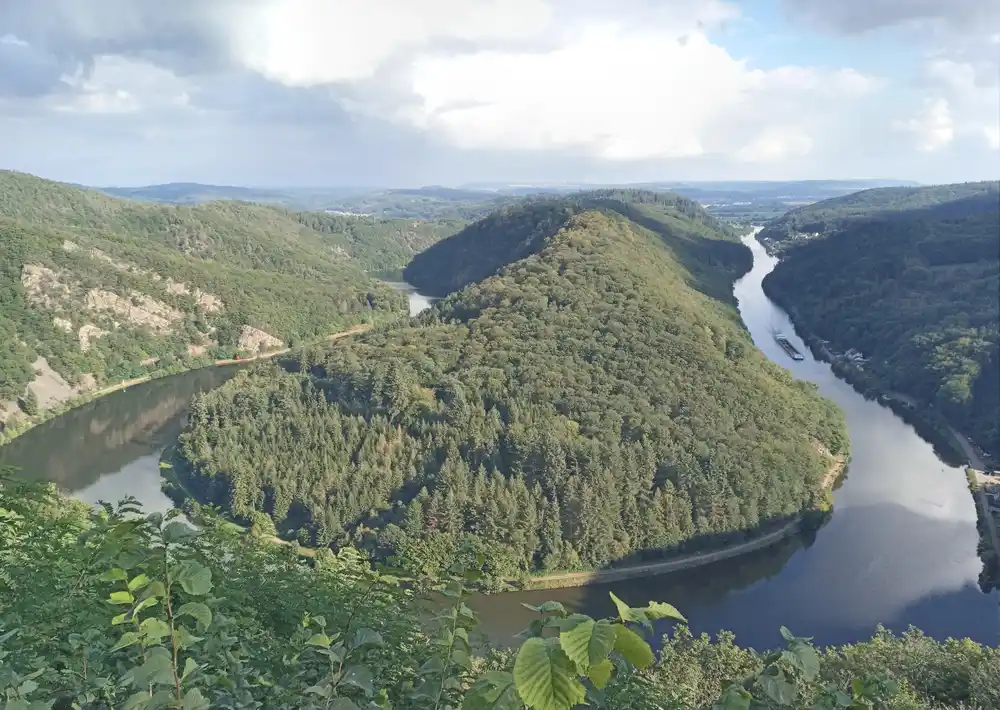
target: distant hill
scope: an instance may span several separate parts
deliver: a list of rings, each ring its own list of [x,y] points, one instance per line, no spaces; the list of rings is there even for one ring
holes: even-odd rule
[[[768,223],[758,237],[765,246],[782,248],[813,235],[825,236],[856,219],[889,216],[894,213],[933,209],[939,206],[945,210],[967,211],[962,205],[963,199],[970,198],[975,202],[967,208],[973,210],[991,207],[990,197],[996,194],[998,182],[988,182],[912,187],[886,187],[865,190],[799,207]],[[977,202],[977,198],[987,198]]]
[[[217,185],[194,183],[168,183],[155,185],[132,187],[101,187],[91,188],[112,196],[126,199],[174,204],[190,205],[222,200],[235,200],[283,206],[290,209],[311,210],[322,210],[346,197],[371,192],[372,188],[355,187],[327,188],[284,188],[280,189]]]
[[[833,351],[860,350],[867,359],[859,376],[880,391],[896,391],[944,414],[952,423],[991,452],[1000,454],[1000,300],[1000,182],[982,182],[916,188],[871,190],[796,210],[770,225],[759,236],[773,250],[782,251],[783,259],[764,282],[765,291],[794,316],[798,326],[830,342]]]
[[[379,557],[396,555],[405,566],[440,570],[465,542],[484,554],[490,575],[509,579],[530,570],[587,568],[744,539],[747,532],[783,523],[816,501],[849,440],[837,407],[769,361],[753,346],[732,301],[732,282],[751,267],[751,255],[734,233],[685,197],[631,190],[607,190],[560,198],[538,198],[499,211],[421,253],[406,275],[446,297],[414,321],[336,344],[311,347],[288,373],[270,366],[197,398],[190,427],[180,438],[184,454],[194,468],[188,488],[244,520],[265,510],[284,534],[318,544],[359,544]]]
[[[399,269],[417,251],[459,227],[303,212],[233,201],[177,206],[128,201],[24,174],[0,171],[0,420],[13,413],[9,402],[25,393],[25,385],[43,376],[52,386],[39,394],[45,405],[105,382],[131,378],[165,367],[183,367],[213,356],[231,357],[235,350],[272,349],[321,337],[357,323],[377,321],[406,313],[406,297],[364,274],[365,269]]]

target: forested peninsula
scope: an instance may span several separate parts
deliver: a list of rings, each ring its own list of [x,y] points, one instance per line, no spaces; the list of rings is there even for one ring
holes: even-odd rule
[[[235,202],[217,202],[194,206],[168,206],[128,201],[20,173],[0,171],[0,424],[18,413],[17,399],[26,414],[113,382],[144,376],[152,372],[195,366],[239,353],[250,354],[308,342],[355,325],[402,317],[406,311],[406,297],[370,277],[365,271],[402,267],[416,251],[459,229],[459,223],[427,223],[314,213],[294,213],[275,207]]]
[[[763,283],[766,294],[786,309],[805,330],[828,342],[832,352],[861,351],[851,365],[858,379],[882,391],[900,393],[936,411],[989,452],[1000,453],[1000,296],[1000,182],[987,182],[915,188],[876,189],[812,205],[792,212],[760,233],[761,241],[782,253],[782,260]]]
[[[485,555],[490,575],[509,579],[529,571],[589,568],[744,539],[747,533],[786,521],[819,500],[837,457],[847,454],[848,438],[841,411],[759,353],[740,321],[731,296],[732,281],[750,267],[750,255],[736,235],[686,199],[638,191],[617,191],[541,200],[503,209],[424,252],[406,272],[418,286],[449,295],[406,326],[376,329],[348,342],[310,348],[293,360],[256,367],[193,402],[189,427],[179,442],[189,466],[184,483],[199,496],[247,522],[266,512],[281,532],[317,546],[353,544],[416,569],[443,569],[463,544]]]

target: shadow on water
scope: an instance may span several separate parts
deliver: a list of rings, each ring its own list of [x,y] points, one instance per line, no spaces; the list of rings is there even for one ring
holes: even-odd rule
[[[28,479],[50,481],[88,502],[95,502],[99,496],[113,502],[126,495],[135,495],[148,507],[161,502],[158,453],[178,435],[183,425],[185,410],[194,394],[216,387],[232,377],[239,366],[206,368],[178,375],[156,379],[97,399],[32,429],[0,449],[0,464],[18,467],[20,476]]]

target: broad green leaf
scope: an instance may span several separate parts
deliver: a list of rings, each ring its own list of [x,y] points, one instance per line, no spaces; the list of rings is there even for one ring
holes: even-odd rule
[[[313,694],[328,698],[333,694],[332,686],[325,682],[323,685],[313,685],[308,687],[303,691],[304,693]]]
[[[127,573],[122,568],[113,568],[99,576],[99,581],[128,581]]]
[[[174,637],[179,648],[184,649],[190,648],[192,646],[196,643],[202,640],[202,638],[191,634],[185,626],[179,626],[174,633]]]
[[[126,631],[121,637],[114,647],[110,650],[114,651],[126,648],[137,643],[141,640],[141,635],[135,631]]]
[[[451,651],[451,661],[463,669],[468,670],[471,668],[471,659],[468,653],[464,650],[456,648]]]
[[[127,611],[112,618],[112,625],[119,625],[130,622],[132,619],[132,611]]]
[[[149,584],[150,580],[146,574],[142,573],[127,582],[129,591],[134,592],[144,587]]]
[[[588,671],[588,676],[593,684],[599,689],[605,688],[609,679],[613,671],[613,665],[609,659],[606,658],[591,666]]]
[[[198,688],[192,688],[183,696],[183,710],[208,710],[210,707],[208,700],[204,698]]]
[[[713,710],[750,710],[752,700],[752,696],[744,689],[738,686],[732,686],[726,690],[721,699],[713,705]]]
[[[133,685],[138,688],[143,688],[149,685],[173,685],[173,668],[169,652],[164,647],[154,647],[147,652],[147,660],[143,665],[131,671]]]
[[[427,660],[418,671],[418,675],[422,676],[432,674],[436,674],[442,672],[445,668],[445,664],[442,658],[435,656]]]
[[[307,645],[325,648],[329,648],[332,642],[329,636],[323,633],[312,635],[312,637],[306,642]]]
[[[344,697],[338,697],[333,702],[331,706],[330,705],[331,710],[360,710],[356,704],[351,699]]]
[[[567,613],[564,607],[561,603],[554,601],[548,601],[538,606],[522,603],[522,606],[530,610],[540,613],[552,613],[561,616],[565,616]]]
[[[782,625],[780,628],[780,632],[785,641],[789,642],[794,641],[796,637],[792,633],[788,628]]]
[[[511,710],[522,708],[517,693],[512,673],[506,672],[499,672],[495,671],[487,673],[477,681],[464,698],[462,706],[463,710]]]
[[[354,686],[362,690],[365,694],[369,696],[374,692],[372,672],[365,666],[358,665],[347,668],[342,677],[341,683]]]
[[[623,655],[631,664],[640,669],[644,669],[656,660],[648,643],[632,630],[621,624],[614,624],[616,635],[614,649]]]
[[[593,620],[591,617],[583,614],[575,613],[563,618],[554,618],[544,622],[557,628],[562,632],[567,632],[579,625]]]
[[[630,622],[640,624],[651,631],[652,627],[643,610],[637,609],[631,607],[620,599],[613,593],[608,593],[615,604],[620,618],[624,622]]]
[[[642,610],[648,619],[658,619],[669,618],[685,622],[688,620],[673,606],[667,603],[650,601],[647,606]]]
[[[795,699],[795,689],[793,685],[786,680],[785,674],[779,671],[775,675],[768,674],[762,675],[757,679],[765,693],[771,700],[780,705],[790,705]]]
[[[212,587],[211,573],[208,568],[193,560],[184,560],[175,568],[176,580],[189,595],[202,596],[208,594]]]
[[[585,687],[575,678],[575,669],[556,639],[531,638],[527,640],[522,646],[517,656],[514,667],[514,679],[519,694],[527,706],[540,710],[567,710],[586,699]]]
[[[816,650],[810,645],[801,641],[797,641],[792,644],[790,649],[783,652],[783,656],[791,665],[799,670],[806,681],[812,681],[818,676],[820,668],[820,659]]]
[[[186,659],[181,679],[182,681],[188,677],[192,673],[199,669],[199,664],[190,657]]]
[[[360,648],[366,646],[383,646],[383,640],[380,634],[373,630],[366,628],[361,628],[356,631],[350,647],[354,649]]]
[[[25,696],[29,695],[39,687],[37,682],[30,679],[25,680],[18,686],[17,691],[20,696]]]
[[[177,611],[177,617],[189,616],[195,619],[198,624],[199,629],[204,630],[210,626],[212,621],[212,612],[208,606],[199,602],[189,602],[181,606]]]
[[[122,590],[113,592],[109,595],[108,603],[117,605],[126,604],[131,605],[135,599],[129,591]]]
[[[168,543],[174,543],[182,541],[197,535],[197,530],[184,522],[179,520],[174,520],[165,526],[162,533],[163,540]]]
[[[583,670],[606,659],[615,646],[616,636],[615,626],[610,622],[605,620],[598,621],[588,620],[567,631],[563,631],[559,637],[560,645],[567,656]]]
[[[162,620],[156,617],[149,617],[141,622],[140,627],[140,632],[145,636],[144,645],[149,645],[150,641],[154,643],[165,637],[170,636],[171,632],[170,626]]]

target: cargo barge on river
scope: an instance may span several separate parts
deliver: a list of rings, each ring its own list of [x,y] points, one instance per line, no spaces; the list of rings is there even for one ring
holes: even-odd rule
[[[791,343],[786,336],[779,332],[775,332],[773,335],[774,339],[791,358],[796,361],[800,361],[804,360],[804,356]]]

